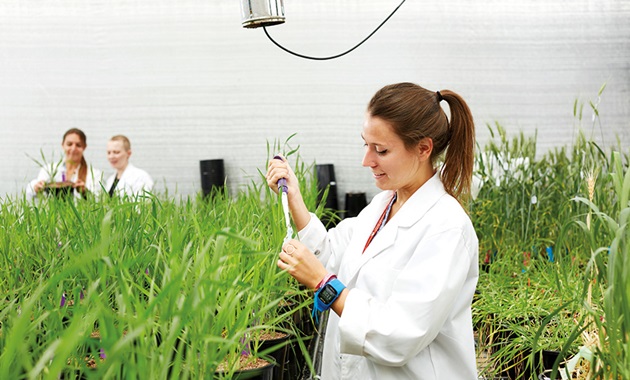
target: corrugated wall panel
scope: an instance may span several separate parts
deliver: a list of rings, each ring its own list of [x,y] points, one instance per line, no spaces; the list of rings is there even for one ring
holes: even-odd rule
[[[150,172],[158,184],[157,189],[187,195],[200,191],[199,159],[225,158],[228,183],[233,190],[248,183],[265,164],[267,145],[296,133],[292,146],[300,145],[305,161],[335,164],[340,199],[348,191],[366,191],[370,197],[377,192],[368,170],[360,167],[363,149],[360,134],[365,105],[373,93],[384,84],[408,80],[435,90],[446,88],[462,93],[474,112],[481,144],[489,138],[485,124],[500,123],[512,133],[538,131],[540,151],[571,142],[579,123],[572,115],[574,100],[597,102],[597,90],[607,82],[600,104],[602,128],[596,127],[593,135],[606,146],[614,143],[618,134],[627,150],[630,136],[630,1],[540,1],[500,0],[429,2],[408,0],[391,20],[362,46],[348,55],[332,61],[309,61],[289,55],[273,45],[260,29],[251,30],[240,27],[240,6],[237,0],[85,1],[26,2],[18,0],[3,0],[0,4],[0,133],[3,147],[0,153],[0,197],[19,192],[37,172],[37,167],[26,155],[39,156],[40,148],[46,155],[59,157],[61,134],[70,127],[83,128],[88,136],[87,158],[96,166],[111,174],[105,155],[105,145],[109,136],[123,132],[131,138],[134,153],[131,161]],[[287,23],[267,30],[281,44],[302,54],[327,57],[349,49],[366,36],[399,4],[399,0],[285,0]],[[590,113],[586,107],[582,127],[591,131]]]

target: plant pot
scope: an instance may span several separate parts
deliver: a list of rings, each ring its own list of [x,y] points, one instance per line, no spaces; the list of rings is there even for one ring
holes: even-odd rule
[[[332,210],[337,213],[339,210],[339,206],[337,194],[337,188],[334,169],[334,164],[316,164],[318,194],[317,198],[318,204],[323,201],[325,202],[325,208]],[[334,227],[336,223],[336,218],[330,218],[326,215],[322,215],[322,221],[326,227]],[[328,191],[326,199],[322,199],[327,187]]]
[[[302,307],[298,310],[294,311],[292,310],[300,303],[296,302],[288,302],[288,303],[280,305],[279,310],[280,314],[290,314],[289,318],[281,323],[281,327],[291,330],[293,328],[297,329],[298,334],[303,337],[307,337],[313,335],[315,330],[315,326],[312,319],[310,311],[308,308]]]
[[[307,361],[300,345],[296,339],[301,339],[305,346],[308,347],[315,334],[315,326],[311,316],[309,308],[305,307],[301,307],[297,310],[293,310],[300,302],[289,302],[280,306],[280,314],[289,314],[287,319],[280,324],[283,329],[293,331],[295,340],[288,344],[287,348],[284,372],[284,379],[292,380],[300,378]]]
[[[538,375],[538,380],[552,380],[551,377],[551,375],[553,371],[550,369],[544,371]],[[553,379],[556,380],[560,380],[559,376]]]
[[[549,370],[553,369],[553,367],[560,353],[559,351],[551,350],[543,350],[542,353],[542,362],[543,370]]]
[[[223,191],[225,186],[226,178],[225,174],[224,161],[223,159],[211,159],[209,160],[201,160],[200,163],[201,187],[205,198],[210,197],[216,192]]]
[[[259,353],[267,350],[271,350],[268,354],[273,360],[275,364],[273,371],[273,380],[283,380],[285,375],[285,367],[287,362],[288,342],[290,335],[286,333],[274,333],[276,334],[271,334],[267,337],[261,337],[260,342]]]
[[[345,209],[346,211],[344,215],[345,218],[351,217],[355,217],[362,211],[365,206],[367,206],[367,202],[366,193],[361,192],[354,193],[350,192],[346,193],[345,200]]]
[[[214,372],[214,378],[222,379],[243,380],[249,379],[254,380],[272,380],[275,378],[273,376],[274,364],[269,362],[262,359],[258,359],[253,367],[251,366],[235,371],[231,377],[224,372],[219,370]]]

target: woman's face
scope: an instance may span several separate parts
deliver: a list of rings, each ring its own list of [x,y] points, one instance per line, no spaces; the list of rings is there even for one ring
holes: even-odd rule
[[[396,135],[391,124],[378,117],[374,117],[368,114],[364,126],[362,134],[365,144],[365,152],[362,165],[371,169],[377,187],[382,190],[418,189],[420,162],[417,152],[408,150],[401,139]]]
[[[62,147],[65,154],[66,160],[77,164],[81,162],[86,145],[82,141],[79,135],[74,133],[69,133],[65,138],[62,143]]]
[[[131,150],[125,150],[123,142],[115,140],[113,141],[109,141],[107,145],[107,158],[110,163],[112,167],[118,170],[124,170],[128,164],[128,161],[131,154]]]

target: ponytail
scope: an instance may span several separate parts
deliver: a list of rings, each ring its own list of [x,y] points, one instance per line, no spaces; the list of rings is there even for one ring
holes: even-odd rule
[[[87,183],[86,181],[88,169],[88,165],[85,159],[85,157],[82,157],[81,160],[81,166],[79,170],[78,177],[79,179],[85,183]]]
[[[471,111],[461,96],[449,90],[443,90],[437,93],[438,98],[441,97],[448,103],[451,116],[449,132],[450,137],[447,147],[443,167],[441,173],[441,178],[447,192],[461,202],[470,198],[474,159],[475,134],[474,123]]]

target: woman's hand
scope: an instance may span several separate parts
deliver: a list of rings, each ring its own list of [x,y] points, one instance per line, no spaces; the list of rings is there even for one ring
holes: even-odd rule
[[[297,177],[289,165],[285,157],[278,155],[282,159],[275,158],[269,161],[268,170],[266,174],[266,178],[268,185],[274,192],[278,193],[278,181],[283,178],[287,180],[288,194],[290,198],[295,194],[300,194],[299,185]]]
[[[76,189],[81,193],[84,193],[86,190],[84,181],[80,179],[76,179],[78,180],[71,186]]]
[[[40,192],[44,189],[45,185],[45,181],[43,180],[41,180],[34,184],[33,189],[36,192],[34,193],[38,193]]]
[[[315,289],[328,272],[315,255],[311,252],[299,241],[293,239],[284,244],[279,256],[278,267],[286,271],[299,282],[311,289]]]
[[[278,156],[282,159],[273,158],[269,163],[268,170],[266,174],[266,178],[268,185],[274,192],[278,193],[278,181],[283,178],[287,179],[288,200],[291,216],[298,231],[302,230],[309,222],[311,217],[300,192],[298,179],[286,160],[283,156]]]

